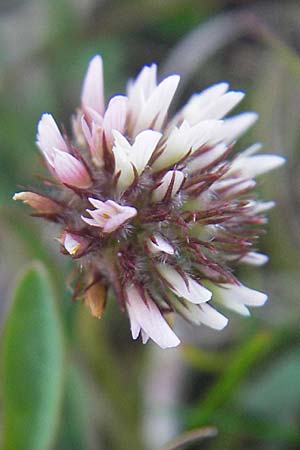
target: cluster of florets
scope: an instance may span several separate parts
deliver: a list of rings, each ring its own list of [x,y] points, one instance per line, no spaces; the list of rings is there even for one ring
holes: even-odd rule
[[[155,64],[143,67],[136,79],[129,82],[126,95],[113,96],[106,107],[104,102],[102,60],[97,54],[90,62],[83,84],[80,107],[72,122],[74,135],[70,140],[65,133],[61,132],[50,114],[43,114],[38,124],[37,143],[52,177],[51,183],[47,179],[48,195],[30,191],[17,193],[13,198],[22,200],[36,210],[36,215],[57,222],[61,229],[59,240],[62,252],[81,262],[74,288],[74,297],[84,298],[93,315],[100,317],[104,307],[108,288],[114,292],[121,308],[128,313],[133,339],[141,335],[144,343],[150,338],[163,348],[177,346],[180,341],[166,320],[166,315],[176,312],[192,323],[207,325],[218,330],[223,329],[229,320],[212,306],[217,303],[244,315],[249,315],[248,306],[261,306],[268,297],[239,283],[232,271],[237,263],[261,265],[267,261],[267,256],[255,251],[257,239],[266,220],[264,213],[273,206],[273,202],[263,202],[254,198],[255,177],[282,164],[284,158],[274,155],[257,155],[260,145],[255,144],[239,154],[231,156],[234,143],[256,120],[258,114],[249,112],[223,119],[243,99],[243,92],[229,91],[227,83],[222,82],[194,95],[176,115],[168,120],[168,111],[179,81],[179,75],[172,75],[157,83],[157,68]]]

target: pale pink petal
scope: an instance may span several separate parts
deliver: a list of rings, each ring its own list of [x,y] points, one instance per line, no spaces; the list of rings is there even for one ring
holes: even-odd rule
[[[113,142],[114,138],[112,131],[114,129],[122,133],[124,132],[125,124],[126,124],[127,108],[128,99],[124,96],[119,95],[112,98],[109,103],[106,111],[104,116],[103,125],[104,130],[107,142],[111,146]]]
[[[92,120],[86,120],[86,116],[82,116],[81,121],[81,125],[82,131],[89,148],[89,150],[92,156],[93,162],[99,167],[103,166],[102,150],[103,142],[103,127]]]
[[[81,189],[85,189],[89,187],[91,183],[91,179],[83,163],[70,154],[59,150],[58,149],[54,149],[53,167],[56,175],[61,182],[71,186],[76,187]]]
[[[93,109],[101,115],[103,115],[104,109],[104,102],[103,79],[103,65],[101,55],[97,55],[90,61],[83,83],[81,98],[82,105],[84,109],[89,108]]]
[[[88,122],[94,122],[94,124],[99,126],[102,127],[103,125],[103,116],[93,109],[88,107],[86,107],[84,111],[85,111],[85,115],[88,120]]]
[[[82,220],[91,225],[94,226],[100,227],[104,233],[111,233],[117,229],[128,220],[133,217],[137,214],[137,210],[133,207],[120,205],[110,199],[105,202],[92,198],[88,198],[92,205],[97,209],[93,210],[88,209],[86,210],[89,214],[93,218],[91,219],[81,216]]]
[[[83,134],[89,146],[93,145],[92,144],[92,134],[90,129],[85,119],[84,114],[81,118],[81,126]]]
[[[63,206],[47,197],[41,195],[34,192],[27,191],[23,192],[14,193],[13,200],[21,200],[25,204],[27,204],[38,211],[42,213],[49,214],[58,214],[62,212]]]
[[[99,227],[99,224],[97,220],[85,217],[81,215],[81,219],[86,223],[91,226],[98,227]]]
[[[111,217],[105,224],[103,228],[103,232],[107,233],[111,233],[117,229],[128,220],[133,217],[137,214],[137,210],[135,208],[131,207],[124,207],[124,212],[116,214],[116,215]]]
[[[38,124],[38,128],[37,139],[36,143],[42,152],[48,163],[53,167],[54,151],[54,147],[64,152],[68,152],[68,148],[66,143],[52,115],[44,112]]]
[[[108,219],[107,220],[106,213],[103,211],[86,209],[86,213],[87,211],[93,219],[97,226],[102,228],[105,224]]]
[[[97,199],[90,197],[89,196],[89,200],[92,205],[99,210],[99,212],[106,214],[110,216],[116,214],[116,212],[121,211],[123,207],[115,202],[111,200],[108,200],[104,202]]]
[[[143,300],[138,291],[134,286],[126,287],[127,299],[127,304],[126,304],[131,326],[132,335],[134,339],[137,337],[138,327],[140,327],[143,331],[143,342],[146,343],[149,337],[163,349],[178,346],[180,341],[163,317],[155,303],[147,295],[147,305]]]

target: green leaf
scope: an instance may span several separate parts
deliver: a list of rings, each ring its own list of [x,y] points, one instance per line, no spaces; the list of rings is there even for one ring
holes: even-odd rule
[[[51,286],[46,269],[39,263],[34,263],[26,271],[21,278],[16,290],[4,329],[2,364],[3,379],[2,384],[4,409],[3,450],[43,450],[50,449],[54,439],[58,422],[62,394],[63,374],[63,362],[64,358],[62,329],[56,309]]]

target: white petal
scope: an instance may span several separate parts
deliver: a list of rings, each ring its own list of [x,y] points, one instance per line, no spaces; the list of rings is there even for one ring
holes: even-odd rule
[[[117,186],[118,192],[122,192],[126,190],[130,186],[134,180],[134,173],[133,168],[131,162],[129,158],[122,148],[118,147],[113,147],[112,151],[114,155],[115,161],[115,175],[120,171],[120,175],[117,182]]]
[[[207,109],[206,113],[203,113],[203,118],[210,119],[221,119],[237,105],[244,98],[245,94],[239,91],[230,91],[225,94],[221,97],[212,105]]]
[[[139,324],[134,315],[134,309],[132,309],[132,310],[128,308],[128,311],[130,320],[130,324],[132,336],[133,339],[137,339],[140,333],[141,329],[140,325]]]
[[[240,262],[251,265],[255,266],[259,266],[263,265],[268,262],[269,259],[267,255],[257,252],[248,252],[244,257],[240,259]]]
[[[143,341],[146,342],[148,336],[163,349],[179,345],[180,341],[163,317],[155,303],[147,296],[147,306],[141,297],[138,291],[134,286],[129,286],[126,290],[128,300],[127,303],[127,309],[131,324],[133,339],[137,336],[138,325],[143,331]]]
[[[199,318],[201,322],[202,323],[212,328],[217,330],[221,330],[227,325],[228,321],[228,319],[207,303],[202,303],[204,304],[198,305],[199,309],[198,312]]]
[[[267,300],[267,295],[263,293],[249,288],[243,285],[223,284],[218,290],[218,294],[220,295],[222,303],[231,309],[238,308],[238,305],[243,306],[241,305],[253,306],[257,307],[263,305]]]
[[[103,78],[103,66],[102,59],[100,55],[96,55],[90,62],[83,82],[82,92],[81,96],[82,106],[85,108],[91,108],[103,116],[104,108]]]
[[[219,180],[215,183],[213,185],[212,189],[224,198],[228,198],[233,196],[237,196],[247,190],[254,188],[256,184],[255,180],[241,178],[240,176],[236,178],[227,178]]]
[[[158,234],[154,234],[153,238],[148,239],[147,244],[148,247],[150,251],[154,254],[159,253],[161,252],[166,253],[171,255],[174,254],[174,249],[168,241],[163,238]]]
[[[151,93],[156,87],[157,71],[157,67],[155,63],[150,66],[144,66],[141,71],[138,75],[135,80],[130,80],[127,89],[129,102],[130,112],[130,120],[133,124],[136,122],[138,115],[144,105],[145,102],[149,97]]]
[[[258,142],[251,145],[239,155],[238,154],[238,159],[239,157],[250,156],[256,153],[261,150],[262,146],[263,145],[259,142]]]
[[[207,144],[210,144],[211,140],[213,140],[215,135],[218,131],[223,125],[223,121],[219,120],[203,120],[191,128],[191,137],[193,138],[192,147],[192,152],[198,149]]]
[[[114,146],[120,148],[124,149],[124,150],[126,154],[131,150],[131,146],[127,139],[117,130],[112,130],[112,131],[114,138]]]
[[[152,196],[152,200],[156,202],[162,201],[163,200],[174,177],[174,180],[172,189],[171,194],[171,198],[175,196],[177,194],[181,187],[185,178],[184,173],[178,170],[174,170],[176,171],[168,171],[164,176],[161,181],[161,182],[157,188],[153,191]]]
[[[268,201],[264,202],[258,201],[257,202],[253,202],[252,211],[253,214],[259,214],[267,211],[275,207],[276,203],[273,201]]]
[[[236,312],[241,315],[245,316],[249,316],[250,315],[250,311],[249,310],[245,305],[234,298],[229,298],[225,297],[227,298],[222,298],[222,304],[229,309]]]
[[[203,303],[200,305],[198,305],[175,299],[174,304],[175,309],[185,318],[190,322],[199,325],[204,324],[210,327],[218,330],[222,330],[226,326],[228,322],[227,318],[212,307],[207,303]]]
[[[208,150],[194,159],[189,163],[187,167],[191,170],[193,171],[203,169],[205,168],[216,161],[220,158],[221,158],[223,154],[225,154],[228,149],[228,147],[223,143],[221,143]]]
[[[160,170],[170,166],[181,160],[191,149],[192,146],[189,131],[184,129],[182,127],[178,128],[176,127],[172,129],[172,130],[164,147],[164,149],[160,156],[156,159],[152,166],[154,170]]]
[[[210,119],[221,119],[239,103],[243,98],[245,94],[242,92],[235,91],[231,91],[224,94],[214,101],[200,108],[196,112],[196,104],[194,107],[194,116],[191,116],[191,110],[186,112],[185,117],[188,121],[192,120],[195,121],[195,119],[198,121]]]
[[[246,157],[241,156],[233,161],[232,166],[229,173],[237,172],[240,175],[249,178],[253,178],[281,166],[285,163],[285,158],[278,155],[258,155]]]
[[[142,328],[141,332],[142,338],[142,343],[145,344],[147,343],[150,338],[150,337]]]
[[[66,233],[64,241],[64,244],[63,244],[68,253],[72,255],[75,254],[80,247],[80,242],[73,233]]]
[[[215,134],[211,140],[211,143],[218,143],[222,141],[229,144],[231,143],[248,130],[256,121],[258,117],[258,114],[254,112],[245,112],[247,113],[242,113],[236,116],[228,118],[223,121],[223,125],[217,130]]]
[[[157,268],[159,272],[166,281],[170,284],[170,288],[178,297],[182,297],[186,299],[192,303],[198,304],[206,302],[210,300],[213,294],[207,289],[201,285],[195,280],[187,275],[186,274],[187,281],[187,285],[184,279],[174,268],[169,265],[165,264],[158,264]]]
[[[145,103],[139,114],[133,131],[133,136],[137,135],[140,131],[150,127],[156,130],[160,130],[164,121],[171,102],[178,85],[180,78],[178,75],[171,75],[163,80],[153,91]]]
[[[203,110],[212,104],[214,104],[218,98],[220,98],[227,91],[229,87],[228,83],[218,83],[206,89],[199,93],[193,95],[188,102],[180,114],[185,118],[192,124],[199,122],[198,115]]]
[[[136,137],[130,153],[130,158],[132,162],[135,166],[139,175],[143,172],[151,157],[162,135],[161,133],[156,131],[150,130],[145,130],[138,134]]]
[[[168,138],[164,149],[162,153],[153,164],[153,168],[156,170],[160,170],[176,163],[182,159],[189,151],[193,152],[209,142],[214,138],[215,134],[222,124],[222,122],[217,120],[205,120],[191,127],[188,122],[184,121],[179,128],[175,127],[172,129]]]

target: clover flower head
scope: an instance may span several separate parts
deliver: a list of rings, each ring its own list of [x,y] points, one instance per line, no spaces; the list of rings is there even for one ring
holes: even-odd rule
[[[263,202],[255,196],[256,177],[283,164],[285,158],[271,154],[259,155],[260,145],[256,144],[239,153],[233,152],[234,143],[257,119],[257,113],[247,112],[229,117],[225,116],[244,98],[244,93],[230,90],[227,83],[222,82],[192,96],[173,117],[169,117],[169,109],[179,82],[179,75],[171,75],[157,82],[157,65],[144,66],[139,75],[128,83],[126,95],[115,95],[106,103],[104,96],[102,58],[97,54],[89,64],[83,83],[80,107],[72,122],[74,135],[70,138],[59,129],[52,115],[44,113],[38,124],[37,143],[53,179],[50,192],[46,194],[30,191],[15,194],[14,199],[23,201],[36,210],[37,215],[57,223],[60,228],[59,242],[62,252],[81,262],[74,288],[74,296],[82,298],[94,316],[101,317],[106,301],[107,290],[113,291],[122,310],[128,315],[133,339],[141,335],[144,344],[150,338],[162,348],[177,346],[180,342],[166,318],[170,313],[177,313],[190,322],[198,325],[204,324],[217,330],[224,329],[229,319],[216,309],[218,304],[244,315],[249,315],[249,308],[264,305],[268,295],[245,286],[236,277],[233,269],[238,263],[260,266],[268,260],[267,256],[256,251],[258,237],[266,221],[265,212],[274,206],[273,202]]]

